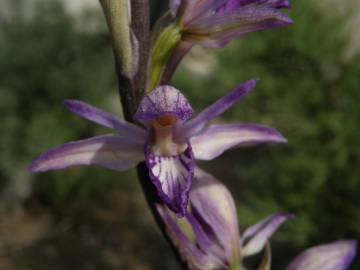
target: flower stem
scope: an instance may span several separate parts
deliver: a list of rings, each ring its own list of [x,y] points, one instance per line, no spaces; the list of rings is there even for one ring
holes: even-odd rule
[[[120,97],[125,119],[130,122],[134,122],[133,116],[146,90],[148,73],[150,42],[150,23],[149,0],[100,0],[102,4],[107,20],[111,35],[117,32],[116,27],[121,27],[116,22],[118,16],[109,16],[105,13],[110,11],[105,9],[118,1],[128,1],[129,5],[131,2],[131,17],[134,18],[131,22],[131,28],[138,42],[138,66],[137,73],[130,77],[124,74],[121,59],[118,54],[119,50],[116,44],[113,44],[116,64],[116,72],[118,79],[118,84]],[[172,243],[166,232],[165,225],[156,209],[156,204],[160,202],[156,190],[149,177],[146,165],[143,161],[137,167],[138,177],[151,212],[163,235],[169,244],[177,260],[184,270],[189,270],[186,264],[182,261],[178,251]],[[112,36],[113,43],[116,38]],[[106,6],[102,3],[106,1]]]

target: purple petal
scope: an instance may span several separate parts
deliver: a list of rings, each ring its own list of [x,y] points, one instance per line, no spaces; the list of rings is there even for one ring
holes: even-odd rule
[[[274,234],[281,224],[289,219],[294,218],[294,214],[283,213],[275,214],[263,220],[247,229],[244,233],[241,239],[242,249],[241,253],[243,257],[249,256],[257,253],[261,251],[264,247],[266,243],[270,238]]]
[[[230,262],[230,257],[225,253],[223,248],[217,238],[215,234],[208,224],[204,224],[204,220],[200,217],[193,213],[189,214],[189,212],[186,217],[190,225],[195,236],[196,244],[202,251],[208,255],[208,260],[212,260],[212,264],[216,265],[215,269],[226,269],[226,262]]]
[[[131,168],[144,159],[143,150],[142,152],[143,144],[128,141],[122,137],[111,135],[104,135],[79,141],[70,142],[58,147],[53,148],[43,154],[33,162],[29,169],[34,172],[63,169],[68,167],[80,165],[96,165],[114,170],[121,171]]]
[[[207,47],[223,47],[234,38],[244,35],[248,33],[262,30],[274,27],[288,25],[292,23],[292,20],[285,14],[273,8],[253,7],[245,7],[233,11],[217,13],[200,19],[188,26],[183,39]]]
[[[127,136],[130,140],[136,140],[144,142],[146,138],[147,134],[143,129],[135,125],[120,119],[91,105],[81,101],[77,100],[65,100],[64,105],[72,112],[86,119],[101,125],[107,127],[116,129],[121,135]]]
[[[286,140],[279,132],[272,128],[255,124],[225,124],[223,125],[212,125],[202,133],[194,137],[192,137],[190,142],[196,159],[209,160],[213,159],[220,155],[225,151],[234,146],[248,144],[254,144],[268,142],[283,143],[287,142]]]
[[[184,5],[183,10],[184,8],[182,22],[185,26],[186,25],[191,23],[199,18],[206,16],[206,14],[210,14],[215,12],[215,10],[224,4],[224,3],[229,0],[202,0],[198,1],[194,0],[183,0],[184,3],[181,3]]]
[[[190,138],[198,133],[204,128],[206,124],[214,118],[221,114],[232,106],[256,86],[257,80],[253,79],[246,82],[236,87],[235,89],[225,96],[221,98],[214,103],[209,106],[202,111],[195,117],[188,122],[177,131],[177,136],[181,141],[185,138]]]
[[[307,249],[293,260],[286,269],[289,270],[320,270],[344,270],[348,268],[354,258],[356,254],[357,245],[356,241],[352,240],[342,240],[331,243],[317,246]]]
[[[158,211],[163,221],[164,221],[167,233],[175,247],[179,250],[179,252],[188,265],[190,269],[196,270],[203,269],[217,269],[218,263],[216,259],[212,257],[200,250],[197,246],[183,231],[180,227],[178,223],[181,220],[172,215],[167,208],[163,205],[156,205]]]
[[[220,254],[218,249],[216,246],[207,248],[207,252],[209,252],[215,256],[220,257],[223,261],[232,262],[237,260],[239,252],[238,248],[239,238],[240,240],[236,208],[232,196],[226,187],[212,176],[196,167],[193,186],[190,192],[190,202],[193,215],[206,231],[208,237],[224,251]],[[199,237],[199,233],[195,236]]]
[[[184,216],[185,215],[188,202],[190,188],[192,183],[195,163],[191,147],[189,144],[187,148],[182,154],[171,156],[163,156],[155,155],[150,144],[146,144],[145,149],[146,164],[149,170],[150,179],[156,187],[159,196],[168,206],[171,209],[180,216]]]
[[[170,115],[175,116],[180,120],[186,121],[191,115],[193,111],[190,105],[187,100],[181,92],[175,88],[171,86],[159,86],[149,94],[145,96],[141,102],[139,107],[135,115],[135,119],[142,122],[146,124],[162,116]]]
[[[218,8],[217,12],[223,12],[232,11],[241,8],[245,6],[256,6],[281,9],[279,8],[290,8],[291,6],[289,0],[228,0],[225,4]]]

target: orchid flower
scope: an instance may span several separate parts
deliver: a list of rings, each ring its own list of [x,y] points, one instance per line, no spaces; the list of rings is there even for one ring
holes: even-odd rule
[[[189,210],[184,219],[180,219],[171,213],[165,205],[157,205],[157,209],[165,224],[167,232],[173,243],[178,249],[183,258],[192,270],[211,270],[244,269],[241,265],[241,260],[246,257],[260,252],[265,246],[269,239],[276,231],[282,223],[289,219],[293,218],[292,214],[283,213],[275,214],[249,228],[240,236],[236,209],[234,201],[230,193],[226,187],[211,175],[196,167],[194,184],[190,191]]]
[[[256,80],[251,80],[239,86],[188,121],[192,113],[192,108],[182,93],[173,87],[169,86],[160,86],[143,98],[134,117],[143,127],[129,123],[81,101],[73,100],[66,100],[65,105],[70,111],[98,124],[117,130],[118,134],[109,134],[69,143],[49,150],[34,161],[31,166],[32,171],[42,171],[63,169],[67,167],[78,165],[96,165],[119,171],[123,171],[134,167],[140,162],[145,160],[149,171],[150,178],[157,190],[159,197],[175,212],[181,216],[185,214],[188,202],[188,196],[193,179],[195,159],[206,160],[211,160],[217,157],[230,148],[238,145],[268,142],[283,143],[287,140],[275,129],[255,124],[229,124],[207,125],[211,120],[229,108],[256,86]]]
[[[165,225],[168,235],[191,270],[235,270],[244,269],[242,262],[246,257],[254,255],[265,249],[264,257],[258,270],[271,270],[271,253],[269,239],[285,221],[294,218],[294,215],[287,213],[280,213],[274,214],[247,229],[240,235],[239,230],[237,214],[234,201],[228,189],[220,182],[212,176],[196,167],[195,172],[194,183],[190,191],[188,212],[184,218],[180,219],[170,212],[165,205],[157,205],[157,209]],[[340,240],[329,244],[312,247],[306,250],[298,256],[287,266],[285,270],[346,270],[356,254],[356,240]]]
[[[292,21],[287,15],[279,11],[281,8],[290,8],[289,0],[170,0],[170,9],[175,16],[176,21],[165,28],[163,30],[154,43],[152,54],[152,71],[150,89],[154,88],[159,82],[168,83],[177,66],[185,54],[195,45],[199,45],[207,47],[223,47],[233,39],[244,35],[248,33],[262,30],[274,27],[290,25]]]

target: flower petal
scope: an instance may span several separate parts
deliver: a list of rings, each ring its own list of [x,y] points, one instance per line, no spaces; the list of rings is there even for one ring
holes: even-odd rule
[[[215,257],[214,259],[199,249],[196,245],[182,230],[178,223],[179,219],[171,214],[166,206],[157,204],[156,206],[159,213],[165,225],[167,233],[175,247],[178,249],[182,257],[186,262],[192,270],[211,269],[215,269],[218,264]]]
[[[128,141],[122,137],[113,135],[104,135],[83,140],[71,142],[55,148],[51,149],[43,154],[31,163],[30,170],[34,172],[63,169],[68,167],[80,165],[96,165],[114,170],[121,171],[134,167],[140,161],[144,160],[143,150],[142,152],[143,145],[138,143]]]
[[[158,87],[149,94],[145,96],[141,102],[139,107],[134,117],[139,121],[146,124],[162,116],[167,115],[171,115],[175,116],[180,120],[186,121],[191,115],[193,111],[190,105],[184,95],[180,91],[173,87],[164,85]]]
[[[64,105],[72,112],[86,119],[109,128],[113,128],[120,132],[120,135],[128,136],[129,139],[134,140],[144,141],[146,137],[146,132],[141,128],[133,124],[120,119],[91,105],[79,100],[65,100]]]
[[[203,17],[207,14],[211,14],[212,13],[221,6],[228,0],[205,0],[198,1],[184,0],[186,4],[184,15],[184,19],[183,24],[187,24],[191,23],[199,18]]]
[[[282,13],[276,9],[263,7],[243,7],[233,11],[216,13],[211,16],[201,18],[189,26],[184,35],[183,39],[207,47],[223,47],[234,38],[252,32],[263,30],[269,28],[288,25],[292,23],[292,21],[286,14]]]
[[[238,248],[239,238],[240,240],[239,232],[236,208],[232,196],[226,187],[211,175],[197,168],[196,167],[193,186],[190,192],[190,203],[193,215],[206,231],[206,233],[212,240],[212,242],[217,244],[224,251],[220,254],[216,247],[208,248],[207,251],[214,255],[223,259],[224,261],[231,262],[237,261],[239,252]]]
[[[188,202],[190,188],[192,183],[194,172],[195,163],[191,147],[189,144],[186,150],[182,154],[171,156],[163,156],[155,155],[150,144],[146,144],[145,151],[146,163],[149,170],[150,179],[156,187],[158,194],[162,201],[168,205],[168,207],[181,216],[185,215]]]
[[[190,138],[200,132],[204,128],[207,123],[231,107],[256,86],[258,80],[254,79],[246,82],[238,86],[232,91],[228,94],[206,108],[202,111],[196,116],[185,124],[177,131],[177,135],[178,139],[183,140],[186,138]]]
[[[283,143],[287,142],[286,140],[279,132],[272,128],[255,124],[224,124],[222,125],[212,125],[202,133],[196,136],[191,138],[190,142],[192,146],[195,158],[205,160],[210,160],[215,158],[230,148],[238,145],[262,143],[267,142]]]
[[[294,218],[294,214],[284,213],[278,213],[280,214],[275,214],[263,220],[247,229],[244,233],[241,239],[242,250],[241,253],[242,257],[250,256],[259,252],[263,249],[266,243],[273,234],[274,234],[281,224],[289,219]]]
[[[356,241],[352,240],[340,240],[335,242],[328,244],[321,245],[310,248],[306,250],[294,259],[289,265],[286,269],[289,270],[304,270],[302,269],[311,270],[344,270],[348,268],[354,258],[356,254],[357,245]]]
[[[272,8],[290,8],[291,6],[289,0],[229,0],[217,10],[219,12],[223,12],[235,10],[241,8],[245,6],[258,6]]]

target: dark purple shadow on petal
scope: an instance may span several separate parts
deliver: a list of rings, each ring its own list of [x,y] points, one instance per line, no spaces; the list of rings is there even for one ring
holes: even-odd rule
[[[185,215],[189,198],[189,193],[194,175],[195,162],[191,146],[188,142],[188,148],[181,154],[174,156],[159,156],[154,154],[150,144],[146,143],[144,148],[146,164],[149,170],[150,179],[156,187],[159,196],[162,201],[167,204],[170,209],[177,213],[179,217],[183,217]]]

